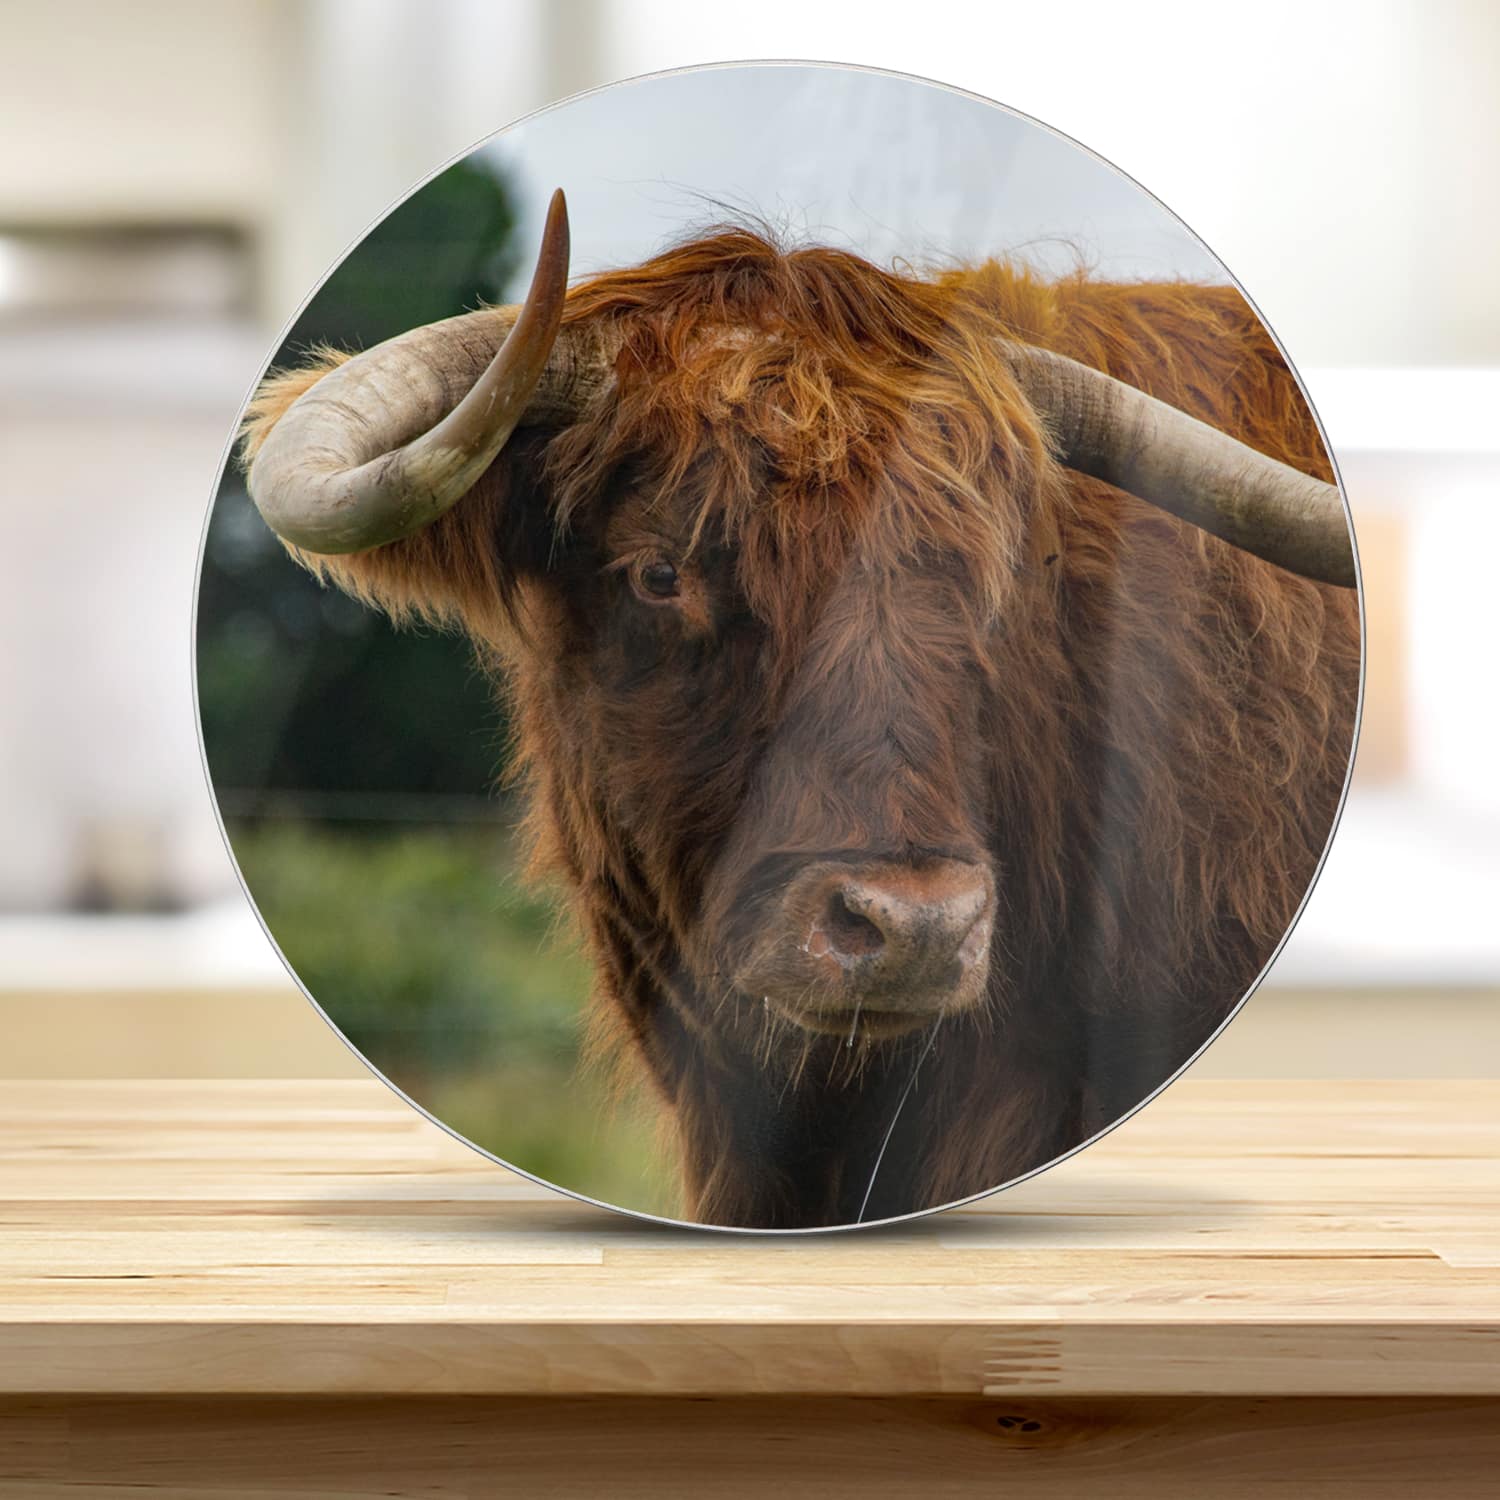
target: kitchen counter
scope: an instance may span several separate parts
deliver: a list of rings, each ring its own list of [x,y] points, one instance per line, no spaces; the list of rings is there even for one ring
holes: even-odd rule
[[[1482,1494],[1500,1454],[1500,1082],[1183,1082],[1069,1162],[976,1205],[906,1224],[838,1235],[750,1238],[633,1221],[560,1196],[490,1163],[424,1119],[376,1081],[8,1082],[0,1099],[0,1496],[131,1495],[482,1495],[502,1469],[519,1493],[648,1495],[712,1482],[721,1494],[802,1478],[820,1494],[957,1494],[1024,1477],[1028,1494],[1067,1495],[1106,1480],[1114,1494],[1262,1494],[1279,1480],[1316,1495]]]

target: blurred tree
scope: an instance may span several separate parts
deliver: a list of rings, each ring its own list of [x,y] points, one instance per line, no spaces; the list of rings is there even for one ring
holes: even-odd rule
[[[511,190],[499,172],[480,159],[468,158],[450,167],[399,205],[366,236],[314,295],[294,323],[276,358],[279,365],[319,341],[352,348],[366,347],[414,327],[468,310],[481,300],[498,301],[516,262],[513,241],[516,213]]]

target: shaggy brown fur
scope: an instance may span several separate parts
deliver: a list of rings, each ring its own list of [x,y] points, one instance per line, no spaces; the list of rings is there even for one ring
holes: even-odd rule
[[[302,559],[322,577],[391,613],[464,627],[509,691],[541,870],[562,874],[597,959],[597,1025],[643,1064],[672,1118],[682,1151],[685,1213],[717,1224],[799,1226],[878,1218],[975,1194],[1046,1162],[1116,1120],[1187,1060],[1248,990],[1294,916],[1328,839],[1350,756],[1361,652],[1355,594],[1297,579],[1054,462],[1045,431],[993,352],[998,338],[1022,339],[1092,364],[1322,479],[1331,471],[1309,412],[1269,336],[1233,288],[1042,279],[1002,263],[922,281],[825,248],[784,252],[752,232],[732,229],[574,289],[567,320],[608,320],[622,336],[615,388],[568,431],[521,434],[466,500],[421,535],[361,555]],[[987,1004],[911,1037],[847,1046],[780,1021],[730,979],[772,918],[777,882],[802,859],[851,850],[916,861],[934,853],[987,861],[999,895]],[[263,386],[246,427],[251,452],[288,403],[340,357],[332,354]],[[679,567],[682,595],[665,607],[640,592],[641,568],[660,559]]]

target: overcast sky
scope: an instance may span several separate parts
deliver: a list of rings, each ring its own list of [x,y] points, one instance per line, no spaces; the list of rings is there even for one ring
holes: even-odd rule
[[[547,197],[559,185],[569,194],[575,275],[632,263],[724,215],[707,197],[769,219],[796,239],[845,246],[883,265],[899,257],[920,265],[1017,253],[1044,269],[1070,269],[1081,256],[1102,275],[1227,281],[1223,267],[1185,227],[1125,175],[1048,129],[1000,108],[940,87],[878,73],[801,65],[736,65],[617,85],[530,118],[480,148],[507,172],[522,194],[526,254],[513,293],[523,290]]]

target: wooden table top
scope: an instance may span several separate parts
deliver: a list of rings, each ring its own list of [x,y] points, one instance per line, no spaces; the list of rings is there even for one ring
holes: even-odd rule
[[[1500,1395],[1500,1082],[1182,1082],[1099,1143],[1033,1180],[964,1210],[873,1231],[790,1238],[740,1237],[641,1223],[572,1201],[498,1168],[431,1125],[375,1080],[6,1083],[0,1108],[0,1392],[15,1394],[443,1394],[1328,1395]]]

